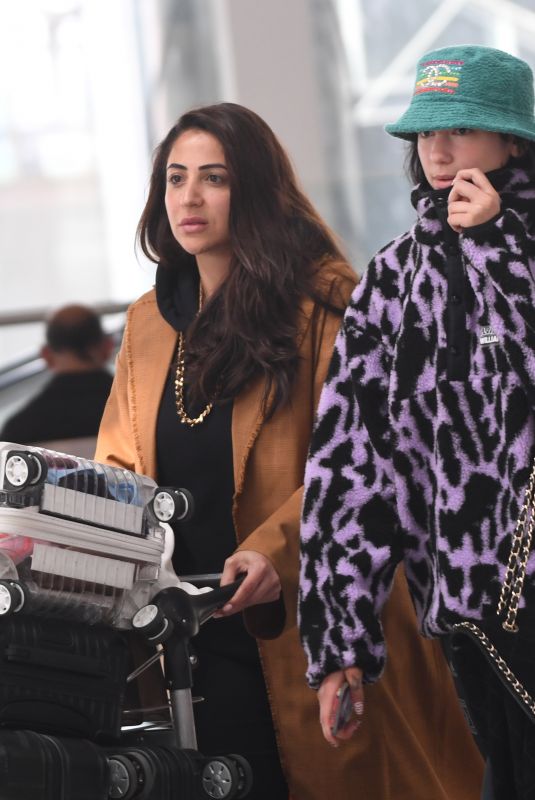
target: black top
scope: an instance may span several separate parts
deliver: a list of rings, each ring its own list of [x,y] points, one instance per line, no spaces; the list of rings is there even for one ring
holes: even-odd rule
[[[178,575],[221,572],[226,558],[236,550],[236,539],[232,515],[234,489],[232,440],[231,435],[232,403],[216,404],[203,422],[193,428],[181,422],[177,414],[174,389],[176,363],[172,363],[163,393],[157,421],[157,454],[158,484],[185,488],[193,493],[195,507],[194,514],[188,522],[175,524],[175,548],[172,562]],[[205,701],[194,705],[199,750],[212,753],[239,752],[251,758],[256,754],[272,754],[274,762],[269,770],[282,783],[268,701],[256,642],[246,631],[241,613],[224,619],[209,620],[191,643],[199,658],[199,665],[194,674],[194,694],[204,697]],[[185,329],[196,313],[198,300],[198,275],[186,274],[159,266],[156,279],[156,291],[160,313],[177,330]],[[186,390],[185,407],[189,417],[196,417],[202,409],[189,406]],[[268,796],[274,800],[279,795],[273,790]],[[288,797],[286,789],[280,796]]]
[[[53,376],[49,382],[25,406],[6,421],[0,435],[1,440],[22,444],[90,436],[96,436],[104,408],[112,383],[112,376],[106,369],[88,371],[61,373]]]
[[[225,559],[235,550],[236,542],[232,517],[232,498],[234,489],[232,460],[231,421],[232,405],[216,406],[202,423],[193,428],[181,423],[177,414],[174,392],[174,369],[170,369],[159,412],[157,434],[158,473],[159,483],[188,489],[194,497],[194,512],[192,517],[178,526],[173,559],[175,570],[179,575],[221,572]]]
[[[157,463],[159,484],[187,488],[193,494],[195,510],[191,519],[177,527],[173,564],[178,575],[221,572],[225,559],[237,548],[232,515],[232,505],[234,488],[231,432],[232,404],[215,405],[202,423],[193,427],[182,423],[177,414],[174,387],[176,362],[170,368],[160,407],[157,424]],[[198,275],[194,281],[190,275],[173,282],[174,271],[160,266],[157,271],[156,286],[158,305],[163,317],[178,331],[186,328],[196,314],[198,299]],[[196,417],[203,409],[190,406],[186,387],[184,402],[189,417]],[[185,380],[189,379],[186,368]]]

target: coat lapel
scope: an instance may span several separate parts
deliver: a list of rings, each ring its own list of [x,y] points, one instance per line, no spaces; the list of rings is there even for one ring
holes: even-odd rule
[[[177,332],[158,314],[154,298],[136,307],[136,324],[131,326],[133,331],[130,349],[132,382],[130,388],[132,395],[131,402],[133,428],[136,433],[136,448],[143,473],[156,476],[156,424],[159,407],[168,372],[176,346]]]
[[[235,493],[235,501],[242,491],[245,479],[245,474],[248,457],[261,428],[263,420],[261,408],[263,391],[263,379],[257,379],[246,389],[239,394],[234,401],[232,419],[232,438]]]

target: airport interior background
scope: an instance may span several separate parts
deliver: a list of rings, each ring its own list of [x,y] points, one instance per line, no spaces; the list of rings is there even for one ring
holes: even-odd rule
[[[228,99],[246,105],[264,117],[288,149],[306,192],[338,235],[357,272],[362,273],[373,251],[410,225],[412,218],[402,143],[384,134],[383,125],[399,116],[411,96],[416,59],[428,49],[458,43],[476,43],[501,48],[522,57],[535,68],[535,0],[298,0],[20,0],[0,5],[0,422],[45,379],[39,352],[45,315],[60,305],[73,302],[91,303],[103,312],[107,329],[120,332],[126,305],[152,285],[155,268],[135,251],[134,234],[146,193],[153,148],[180,114],[191,107]]]

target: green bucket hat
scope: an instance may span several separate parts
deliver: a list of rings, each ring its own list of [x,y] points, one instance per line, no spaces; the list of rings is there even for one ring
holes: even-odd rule
[[[386,125],[385,130],[391,135],[405,139],[413,139],[415,134],[428,130],[450,129],[463,127],[510,134],[530,140],[535,140],[533,74],[527,63],[503,51],[476,45],[461,45],[438,49],[427,53],[420,59],[417,68],[415,90],[409,107],[396,123]]]

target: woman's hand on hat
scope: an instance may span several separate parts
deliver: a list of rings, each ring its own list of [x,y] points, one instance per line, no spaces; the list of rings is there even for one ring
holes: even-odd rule
[[[232,583],[241,573],[246,575],[240,586],[223,608],[213,615],[217,617],[224,617],[241,611],[248,606],[275,601],[279,598],[281,591],[281,584],[278,574],[269,558],[259,552],[246,550],[238,550],[225,561],[221,582],[222,586]]]
[[[501,203],[500,197],[484,173],[478,168],[460,170],[455,177],[448,198],[448,224],[459,234],[464,229],[485,223],[500,213]]]

